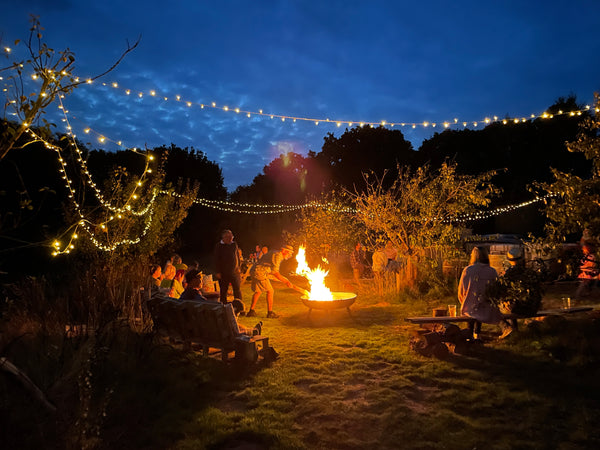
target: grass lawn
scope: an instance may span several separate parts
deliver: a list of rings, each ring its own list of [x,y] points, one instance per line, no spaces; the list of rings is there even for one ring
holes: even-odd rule
[[[369,289],[361,289],[350,316],[345,310],[308,312],[295,291],[279,288],[275,294],[275,311],[282,315],[280,319],[266,319],[266,301],[261,298],[257,307],[258,318],[239,318],[248,327],[262,319],[264,332],[281,357],[269,365],[262,362],[246,369],[222,363],[219,357],[208,358],[140,336],[112,337],[112,348],[123,349],[106,355],[101,369],[95,370],[93,384],[98,388],[85,409],[80,398],[79,411],[55,426],[55,433],[72,433],[71,442],[104,448],[325,449],[484,449],[545,448],[554,449],[600,448],[600,392],[600,319],[592,314],[580,314],[564,320],[549,320],[528,326],[521,321],[519,334],[498,342],[499,328],[484,324],[485,346],[473,344],[468,355],[452,355],[444,360],[423,357],[409,350],[410,330],[417,327],[402,320],[409,315],[430,315],[432,308],[454,302],[453,298],[436,301],[402,300],[397,296],[379,297]],[[58,408],[68,403],[68,390],[53,383],[44,388]],[[572,286],[548,289],[543,308],[559,305],[561,293],[575,290]],[[40,419],[42,412],[21,410],[23,420]],[[248,307],[251,294],[248,283],[243,286],[244,301]],[[17,424],[11,433],[2,432],[4,438],[20,431]],[[29,362],[21,360],[26,369],[34,370]]]

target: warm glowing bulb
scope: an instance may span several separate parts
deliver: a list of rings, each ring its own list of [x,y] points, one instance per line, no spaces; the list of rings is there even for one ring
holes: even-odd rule
[[[155,96],[156,94],[157,93],[153,90],[151,90],[150,93],[151,96]]]
[[[112,87],[117,88],[118,87],[118,83],[117,82],[113,82],[112,85]]]

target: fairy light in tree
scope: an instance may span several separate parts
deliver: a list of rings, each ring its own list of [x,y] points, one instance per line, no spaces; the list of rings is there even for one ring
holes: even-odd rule
[[[74,242],[79,236],[77,232],[80,226],[85,230],[94,246],[100,250],[105,251],[113,251],[118,247],[124,245],[134,245],[140,242],[147,232],[152,222],[154,201],[159,193],[155,188],[151,199],[147,206],[141,211],[135,213],[139,216],[146,215],[146,224],[144,229],[140,235],[134,239],[124,239],[120,241],[114,242],[109,245],[103,244],[90,227],[91,221],[83,214],[81,206],[75,198],[75,191],[72,186],[73,182],[68,178],[66,163],[62,155],[62,149],[48,142],[39,136],[30,129],[25,130],[34,140],[42,143],[47,148],[56,152],[60,166],[59,171],[63,180],[68,193],[68,197],[79,219],[71,236],[66,244],[63,246],[59,240],[55,240],[52,246],[53,250],[52,255],[57,256],[63,254],[69,254],[75,247]],[[129,204],[124,209],[115,216],[110,216],[108,220],[93,226],[101,228],[103,232],[107,232],[107,224],[113,220],[117,220],[123,217],[121,213],[132,213]]]
[[[99,203],[104,207],[113,212],[118,214],[127,212],[133,215],[140,216],[145,215],[156,198],[157,193],[155,192],[148,204],[144,207],[137,210],[131,208],[130,202],[138,198],[137,189],[142,186],[144,177],[147,173],[151,173],[149,166],[150,162],[154,160],[154,155],[147,154],[145,167],[143,173],[135,184],[135,187],[122,207],[116,207],[106,200],[94,181],[81,151],[78,146],[75,138],[76,136],[71,132],[71,128],[67,114],[61,99],[59,99],[59,107],[62,111],[69,130],[67,134],[71,139],[70,145],[73,147],[77,155],[77,162],[80,164],[81,170],[86,176],[85,180],[87,185],[92,188]],[[89,134],[90,128],[86,128],[84,131]],[[101,139],[106,139],[102,135]],[[47,145],[53,145],[46,142]]]

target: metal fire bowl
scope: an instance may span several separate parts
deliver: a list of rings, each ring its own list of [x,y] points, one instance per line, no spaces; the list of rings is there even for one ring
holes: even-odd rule
[[[357,294],[348,292],[332,292],[334,300],[309,300],[306,296],[302,296],[301,299],[304,305],[310,309],[332,310],[334,309],[349,308],[355,301]]]

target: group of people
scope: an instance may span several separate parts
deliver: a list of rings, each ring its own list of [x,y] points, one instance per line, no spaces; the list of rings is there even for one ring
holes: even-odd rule
[[[469,322],[469,329],[474,340],[479,342],[482,323],[500,324],[502,331],[500,338],[505,338],[517,329],[516,319],[504,319],[498,307],[489,301],[486,290],[491,282],[497,279],[498,273],[490,264],[489,255],[485,247],[474,247],[470,256],[469,264],[462,272],[458,288],[458,299],[461,305],[461,313],[476,319]],[[510,276],[510,272],[524,267],[524,258],[519,248],[512,248],[507,254],[507,259],[511,265],[506,273]]]
[[[273,312],[274,290],[268,278],[272,277],[280,281],[288,287],[305,293],[302,288],[297,287],[280,273],[280,266],[283,261],[289,259],[293,255],[294,249],[289,245],[282,246],[280,250],[269,252],[266,246],[261,247],[257,245],[255,254],[251,255],[252,265],[250,269],[252,296],[251,304],[246,316],[251,317],[256,316],[255,308],[262,293],[266,293],[267,311],[266,318],[278,318],[279,314]],[[231,230],[226,229],[222,233],[220,242],[216,245],[215,252],[216,277],[219,283],[221,295],[220,302],[227,303],[227,290],[231,284],[234,298],[242,302],[241,284],[242,280],[241,253]]]
[[[517,329],[517,319],[505,319],[497,306],[490,302],[488,295],[488,287],[498,276],[497,271],[490,265],[488,251],[483,247],[475,247],[471,253],[469,264],[462,272],[458,289],[458,298],[461,305],[461,313],[476,319],[468,323],[473,339],[479,340],[482,323],[499,324],[502,330],[500,338],[504,338]],[[581,247],[583,256],[580,262],[580,271],[578,277],[580,282],[574,294],[576,299],[580,298],[594,288],[600,279],[600,267],[595,256],[595,248],[592,244],[584,242]],[[519,248],[511,248],[506,255],[510,265],[503,276],[509,283],[515,283],[525,280],[537,280],[536,283],[542,283],[532,269],[526,267],[523,255]],[[536,290],[535,286],[530,290]]]
[[[350,264],[352,268],[354,280],[358,282],[361,278],[368,277],[372,277],[379,278],[383,277],[385,273],[396,272],[400,269],[402,265],[400,261],[398,249],[394,246],[392,242],[388,241],[385,245],[374,251],[372,255],[372,265],[368,262],[366,248],[362,243],[357,242],[354,249],[350,255]]]
[[[267,246],[257,246],[256,252],[251,255],[249,260],[252,265],[250,269],[252,296],[250,308],[246,313],[241,288],[244,259],[242,253],[231,230],[226,229],[221,232],[221,240],[215,245],[214,254],[215,275],[219,286],[218,300],[224,304],[228,303],[228,292],[230,285],[232,290],[234,299],[232,303],[236,314],[244,314],[249,317],[257,316],[255,308],[262,293],[266,293],[267,312],[266,318],[278,318],[279,314],[273,312],[274,296],[274,289],[269,279],[273,278],[281,282],[286,286],[306,295],[307,291],[295,285],[287,278],[281,274],[280,267],[282,262],[292,257],[294,250],[291,245],[284,245],[279,250],[269,252]],[[150,270],[152,288],[151,293],[161,292],[171,297],[186,300],[208,301],[207,297],[212,289],[203,285],[203,275],[196,262],[191,268],[182,263],[180,255],[173,255],[166,263],[164,269],[159,265],[153,265]]]
[[[151,276],[151,294],[160,291],[173,298],[179,298],[184,291],[185,283],[185,277],[186,273],[190,268],[184,263],[179,255],[175,254],[166,261],[164,268],[157,264],[151,266],[150,272]],[[197,268],[199,263],[195,262],[191,268]]]

